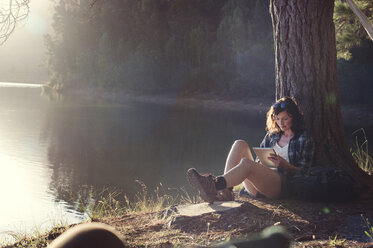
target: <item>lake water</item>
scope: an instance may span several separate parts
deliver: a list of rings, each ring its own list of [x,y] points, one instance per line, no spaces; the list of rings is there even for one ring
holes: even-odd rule
[[[135,104],[121,105],[111,104],[100,101],[91,101],[68,98],[53,100],[41,95],[40,86],[1,84],[0,89],[0,193],[2,201],[0,207],[0,233],[4,236],[7,231],[24,232],[35,229],[39,230],[50,226],[61,220],[70,223],[78,222],[86,218],[78,206],[90,201],[91,192],[112,186],[131,196],[140,189],[135,180],[140,180],[151,190],[162,184],[164,188],[179,188],[186,185],[185,173],[188,168],[193,167],[218,174],[222,172],[226,156],[233,141],[239,138],[246,139],[252,145],[259,143],[264,133],[264,113],[252,116],[232,115],[192,110],[175,106],[164,107],[148,104]]]
[[[152,191],[161,183],[165,189],[185,187],[189,191],[185,177],[186,170],[191,167],[195,167],[202,171],[218,174],[222,173],[226,156],[233,141],[237,139],[246,139],[250,145],[255,146],[259,144],[264,135],[265,113],[240,114],[217,113],[174,106],[159,106],[152,104],[131,103],[126,105],[112,104],[100,101],[65,98],[52,100],[41,95],[40,85],[12,85],[0,83],[0,194],[1,198],[0,213],[0,237],[5,237],[8,232],[29,232],[34,229],[42,230],[61,221],[65,223],[75,223],[87,218],[79,206],[92,200],[92,192],[99,191],[106,187],[114,187],[131,196],[141,189],[135,180],[140,180]]]

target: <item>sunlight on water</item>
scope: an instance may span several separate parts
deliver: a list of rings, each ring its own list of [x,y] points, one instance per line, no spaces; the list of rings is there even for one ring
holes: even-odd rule
[[[75,211],[68,211],[69,207],[67,203],[62,201],[56,201],[55,194],[50,188],[52,181],[53,170],[49,165],[48,157],[46,156],[49,143],[47,138],[46,140],[41,139],[41,127],[44,120],[44,114],[31,104],[31,98],[21,94],[24,89],[38,97],[38,90],[30,89],[36,85],[22,84],[16,84],[16,92],[10,88],[4,88],[0,91],[1,95],[0,104],[0,152],[0,195],[1,199],[0,210],[0,240],[11,240],[11,234],[30,234],[37,231],[44,231],[48,228],[58,223],[73,223],[80,222],[85,216]],[[2,83],[0,86],[5,85],[10,85],[10,83]],[[20,94],[15,97],[15,93]]]
[[[41,84],[22,83],[8,82],[0,82],[0,87],[10,87],[15,88],[13,87],[20,88],[39,88],[43,85]]]
[[[2,152],[0,159],[0,194],[2,203],[0,206],[0,217],[2,224],[0,227],[0,237],[4,236],[9,230],[21,233],[29,233],[34,229],[41,231],[46,229],[56,222],[68,223],[81,221],[83,218],[77,218],[75,213],[70,216],[66,211],[65,207],[60,203],[55,203],[54,196],[50,194],[48,189],[50,184],[52,171],[45,168],[43,158],[33,155],[34,151],[31,147],[26,144],[17,146],[12,144],[6,137],[1,137],[0,142],[0,148]]]

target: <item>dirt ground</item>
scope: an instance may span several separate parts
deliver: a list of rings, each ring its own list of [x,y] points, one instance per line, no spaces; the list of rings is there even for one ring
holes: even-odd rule
[[[239,201],[243,201],[244,205],[237,211],[205,214],[200,216],[184,218],[178,221],[172,221],[172,217],[164,217],[164,211],[151,213],[125,215],[120,217],[102,219],[97,220],[113,226],[123,235],[123,239],[127,247],[209,247],[228,240],[237,239],[243,239],[248,236],[260,232],[266,227],[274,225],[282,225],[287,229],[293,241],[291,247],[373,247],[373,243],[364,232],[368,228],[362,217],[369,220],[373,220],[373,200],[361,200],[349,203],[336,203],[330,204],[305,202],[294,200],[283,200],[279,201],[264,199],[258,200],[245,197],[235,197]]]

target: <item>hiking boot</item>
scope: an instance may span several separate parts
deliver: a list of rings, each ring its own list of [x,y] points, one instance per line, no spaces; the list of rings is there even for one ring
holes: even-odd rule
[[[231,189],[225,188],[227,189],[219,190],[217,192],[216,197],[216,201],[234,201],[234,195]]]
[[[203,200],[210,203],[211,205],[216,199],[217,191],[215,187],[215,177],[211,175],[201,175],[193,168],[192,168],[187,171],[187,178],[189,182],[189,184],[200,192],[200,195]]]

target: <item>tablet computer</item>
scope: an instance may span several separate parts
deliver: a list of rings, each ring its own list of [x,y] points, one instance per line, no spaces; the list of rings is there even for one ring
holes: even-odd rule
[[[276,154],[276,153],[273,148],[267,148],[253,147],[253,150],[258,157],[260,161],[263,165],[265,165],[269,167],[276,167],[274,163],[270,160],[267,158],[272,154]]]

